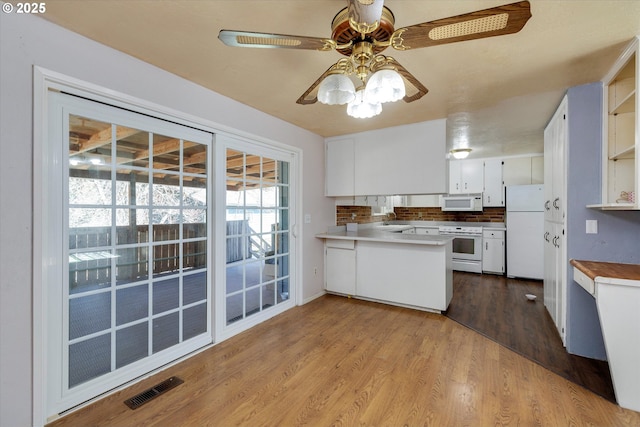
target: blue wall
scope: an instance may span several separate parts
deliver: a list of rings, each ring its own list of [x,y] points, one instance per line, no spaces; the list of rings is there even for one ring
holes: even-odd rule
[[[601,82],[569,88],[568,93],[569,128],[568,132],[567,211],[565,232],[567,245],[567,330],[566,339],[567,349],[570,353],[597,359],[607,359],[594,298],[573,280],[573,269],[568,263],[570,259],[620,262],[640,264],[640,211],[602,211],[584,207],[589,204],[601,204],[602,172],[602,128],[603,88]],[[598,234],[585,234],[586,220],[598,220]]]

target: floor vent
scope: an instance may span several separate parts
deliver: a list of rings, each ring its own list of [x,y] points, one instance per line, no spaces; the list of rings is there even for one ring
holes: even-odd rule
[[[132,409],[136,409],[158,396],[183,383],[184,381],[179,378],[174,376],[135,396],[129,399],[124,402],[128,407]]]

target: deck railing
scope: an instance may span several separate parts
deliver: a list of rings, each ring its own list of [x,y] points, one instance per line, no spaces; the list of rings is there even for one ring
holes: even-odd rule
[[[151,273],[155,276],[178,271],[180,267],[180,224],[161,224],[152,226],[153,236],[149,236],[149,225],[121,226],[115,228],[115,237],[111,227],[90,227],[74,228],[69,230],[69,247],[72,251],[69,267],[69,285],[71,290],[89,287],[96,287],[110,282],[112,278],[112,262],[115,262],[116,281],[125,283],[145,279],[149,277],[149,240],[153,243],[151,247],[153,252]],[[227,221],[226,234],[226,262],[230,263],[251,257],[254,252],[262,254],[272,248],[261,236],[256,236],[246,220]],[[183,240],[182,245],[182,267],[190,269],[205,268],[207,264],[206,240],[187,240],[206,236],[206,223],[190,223],[182,225]],[[121,249],[116,248],[116,254],[106,250],[96,250],[92,248],[109,247],[115,243],[119,245],[130,245]]]

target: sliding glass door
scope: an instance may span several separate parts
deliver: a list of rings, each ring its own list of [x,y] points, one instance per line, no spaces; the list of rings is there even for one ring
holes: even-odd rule
[[[291,157],[280,153],[262,152],[258,149],[228,146],[225,150],[226,162],[226,246],[225,288],[224,297],[225,324],[230,325],[288,302],[291,297],[292,258],[291,243]]]
[[[53,175],[48,206],[53,215],[48,220],[53,230],[51,248],[59,247],[53,262],[60,268],[51,270],[49,297],[49,346],[48,373],[50,413],[66,409],[212,342],[211,313],[211,258],[210,159],[212,135],[174,124],[65,95],[51,94],[50,141],[57,152],[52,153],[62,161],[49,172]]]

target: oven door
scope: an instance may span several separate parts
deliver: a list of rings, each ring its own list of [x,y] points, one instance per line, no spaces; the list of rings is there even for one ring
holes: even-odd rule
[[[453,248],[452,253],[452,258],[465,260],[480,261],[482,260],[482,236],[459,235],[455,235],[452,244]]]

